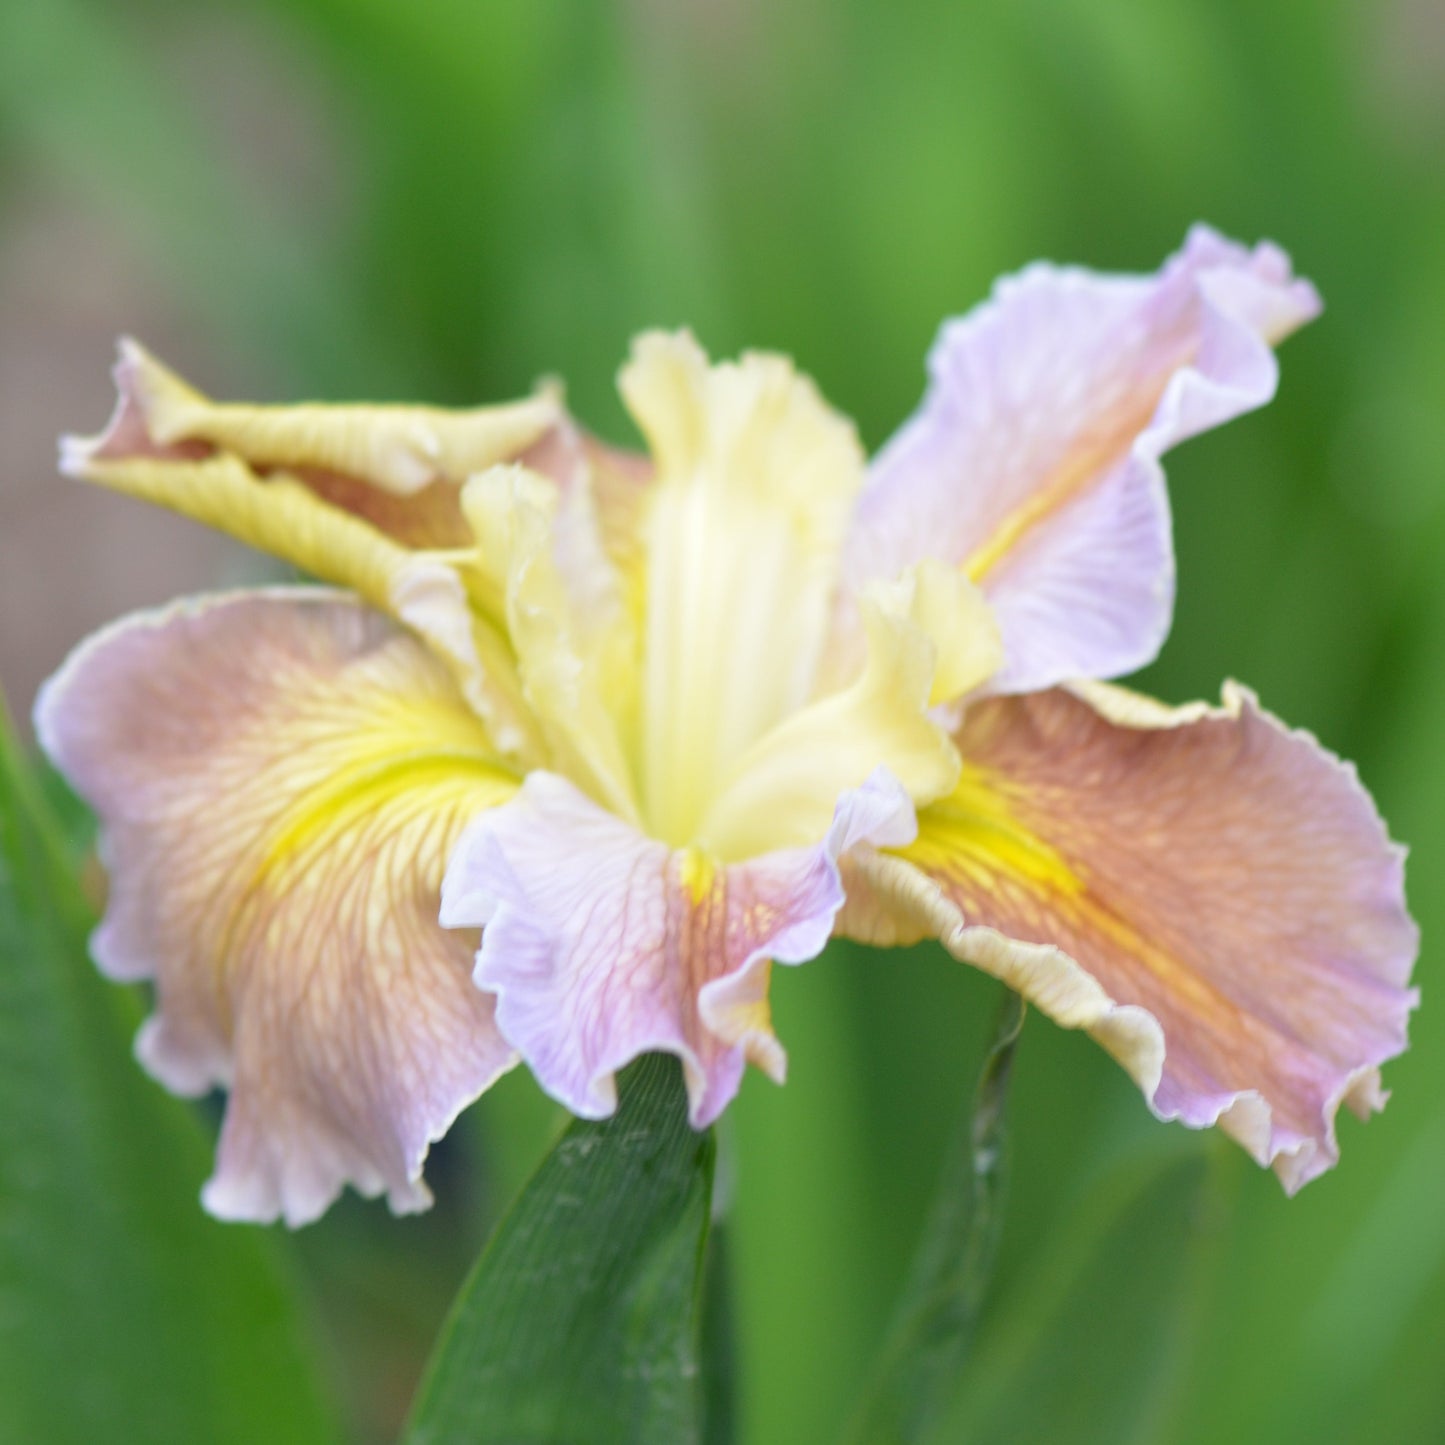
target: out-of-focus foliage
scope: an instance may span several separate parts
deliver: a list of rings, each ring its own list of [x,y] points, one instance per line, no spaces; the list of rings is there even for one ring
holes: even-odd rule
[[[992,1305],[954,1417],[991,1435],[1009,1398],[1032,1411],[1015,1438],[1165,1443],[1434,1441],[1445,1413],[1438,1349],[1445,1303],[1445,1018],[1432,1004],[1445,922],[1445,568],[1445,21],[1432,1],[1241,0],[892,0],[638,0],[606,6],[562,0],[258,0],[242,7],[208,0],[26,0],[0,11],[0,233],[7,186],[42,178],[143,261],[204,349],[274,396],[363,394],[459,401],[517,395],[542,371],[564,372],[581,415],[624,438],[610,379],[634,329],[688,322],[716,353],[763,345],[789,350],[876,445],[916,401],[933,328],[983,295],[993,275],[1037,256],[1151,269],[1199,216],[1245,239],[1274,236],[1325,294],[1326,316],[1285,347],[1283,392],[1269,411],[1192,444],[1170,462],[1181,571],[1176,632],[1146,683],[1170,700],[1213,694],[1225,674],[1251,681],[1269,706],[1357,761],[1398,836],[1411,842],[1410,892],[1426,938],[1413,1052],[1386,1071],[1394,1101],[1367,1129],[1343,1121],[1343,1165],[1292,1201],[1227,1145],[1152,1123],[1127,1079],[1089,1042],[1032,1019],[1016,1062],[1012,1193]],[[746,1441],[823,1441],[836,1435],[883,1329],[995,1000],[993,987],[930,949],[889,956],[845,948],[775,982],[777,1024],[792,1056],[787,1089],[752,1080],[722,1133]],[[519,1072],[471,1113],[477,1127],[437,1158],[439,1212],[425,1223],[393,1224],[380,1209],[344,1208],[299,1241],[344,1356],[363,1359],[346,1388],[357,1429],[385,1439],[481,1229],[541,1151],[555,1118]]]
[[[322,1445],[337,1438],[308,1358],[314,1343],[302,1327],[271,1240],[222,1227],[195,1208],[210,1146],[186,1108],[148,1085],[129,1056],[127,1035],[137,1022],[132,998],[97,989],[84,952],[91,911],[75,880],[64,840],[19,759],[0,705],[0,1199],[0,1439],[74,1445],[109,1439]]]

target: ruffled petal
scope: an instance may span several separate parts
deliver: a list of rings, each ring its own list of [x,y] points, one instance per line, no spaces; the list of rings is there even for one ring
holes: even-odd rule
[[[618,720],[626,724],[637,686],[634,620],[606,579],[616,580],[609,563],[597,556],[587,568],[574,556],[570,573],[558,565],[557,553],[579,544],[560,515],[555,487],[523,466],[498,466],[469,480],[463,492],[463,508],[478,539],[475,573],[510,636],[523,692],[545,738],[550,763],[619,815],[636,822],[638,816],[632,777]],[[595,586],[578,585],[590,576]]]
[[[1118,689],[1095,686],[983,702],[972,708],[957,740],[966,765],[956,793],[920,813],[917,841],[895,853],[857,859],[842,929],[871,941],[891,944],[935,933],[954,954],[1002,978],[1060,1023],[1089,1030],[1133,1074],[1157,1115],[1199,1128],[1219,1123],[1294,1191],[1337,1161],[1334,1115],[1343,1101],[1362,1115],[1383,1105],[1378,1066],[1405,1049],[1407,1015],[1418,999],[1408,983],[1419,937],[1403,903],[1403,861],[1355,774],[1305,734],[1285,730],[1241,688],[1227,687],[1223,707],[1172,710]]]
[[[137,1040],[141,1061],[170,1088],[187,1095],[225,1084],[231,1091],[206,1207],[221,1217],[303,1223],[318,1216],[347,1182],[370,1196],[384,1191],[396,1212],[426,1207],[423,1156],[459,1112],[515,1060],[493,1024],[493,1001],[470,984],[471,941],[438,926],[439,889],[449,847],[471,816],[508,798],[516,786],[444,667],[413,639],[370,609],[342,595],[297,589],[216,597],[126,619],[83,644],[40,695],[35,718],[43,747],[100,816],[112,894],[92,944],[98,965],[115,979],[154,979],[159,1006]]]
[[[1175,583],[1170,518],[1160,457],[1170,446],[1269,401],[1279,373],[1270,347],[1319,312],[1319,299],[1310,284],[1293,278],[1287,258],[1269,243],[1248,250],[1198,226],[1156,277],[1115,276],[1037,265],[999,284],[990,303],[944,326],[929,358],[930,384],[924,403],[874,461],[849,540],[844,575],[855,588],[929,556],[964,567],[992,602],[1003,634],[1007,662],[992,686],[1003,692],[1030,691],[1072,678],[1120,676],[1152,660],[1169,628]],[[846,653],[851,623],[843,616],[841,645]]]
[[[843,898],[837,859],[860,842],[901,844],[914,835],[914,815],[906,794],[882,771],[841,801],[825,841],[724,867],[696,849],[677,850],[646,836],[598,807],[562,777],[534,772],[513,801],[478,818],[457,844],[443,886],[442,922],[484,930],[475,975],[479,987],[497,995],[497,1024],[549,1092],[579,1116],[603,1117],[616,1106],[615,1072],[642,1052],[673,1052],[683,1060],[693,1124],[700,1129],[715,1119],[735,1093],[748,1058],[781,1081],[785,1060],[770,1024],[766,995],[770,961],[798,964],[824,948]]]
[[[749,746],[810,698],[827,626],[846,524],[863,477],[863,456],[851,424],[828,408],[811,382],[780,355],[748,354],[735,363],[712,364],[689,334],[641,336],[619,380],[623,396],[647,442],[657,469],[641,527],[646,553],[640,734],[648,741],[638,763],[643,810],[654,832],[678,847],[693,840],[708,804]]]

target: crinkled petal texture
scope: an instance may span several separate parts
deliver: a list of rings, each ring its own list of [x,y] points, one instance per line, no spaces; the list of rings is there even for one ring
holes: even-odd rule
[[[420,1174],[429,1142],[516,1057],[494,1026],[494,1003],[468,977],[475,938],[442,930],[436,919],[440,883],[451,846],[471,816],[508,798],[516,788],[446,668],[415,640],[352,597],[295,590],[229,595],[126,619],[82,645],[44,691],[36,709],[41,744],[101,817],[112,895],[92,946],[101,969],[117,979],[154,979],[159,1007],[138,1038],[140,1058],[163,1083],[184,1094],[227,1084],[231,1092],[206,1206],[222,1217],[302,1223],[319,1215],[347,1182],[405,1212],[430,1202]]]
[[[1107,678],[1130,672],[1154,657],[1171,623],[1174,577],[1170,516],[1159,457],[1172,445],[1270,400],[1278,378],[1271,346],[1318,312],[1320,302],[1310,284],[1293,278],[1286,256],[1267,243],[1250,251],[1200,226],[1155,277],[1112,276],[1039,264],[999,284],[990,302],[943,327],[929,360],[930,384],[924,403],[873,463],[848,542],[844,575],[854,588],[929,556],[964,568],[992,603],[1004,639],[1005,664],[991,685],[996,692],[1026,692],[1076,677]],[[841,652],[847,657],[853,624],[844,609]]]
[[[912,804],[900,785],[882,770],[841,799],[827,837],[814,847],[785,849],[723,867],[695,849],[674,849],[621,822],[555,774],[533,773],[513,801],[478,818],[457,845],[443,888],[443,922],[484,929],[475,974],[478,986],[497,995],[497,1023],[547,1090],[579,1116],[604,1117],[616,1107],[615,1071],[643,1052],[660,1049],[682,1058],[694,1126],[707,1126],[734,1096],[749,1058],[780,1081],[786,1060],[771,1028],[766,991],[771,962],[800,963],[822,951],[844,898],[837,860],[857,843],[902,844],[916,831]]]
[[[1005,980],[1063,1025],[1088,1029],[1137,1079],[1156,1114],[1198,1127],[1220,1124],[1293,1191],[1337,1161],[1334,1118],[1341,1101],[1363,1114],[1382,1105],[1378,1066],[1405,1048],[1407,1016],[1417,997],[1406,987],[1418,940],[1403,901],[1403,861],[1356,776],[1305,734],[1287,731],[1240,689],[1227,688],[1223,708],[1168,709],[1122,690],[1099,685],[982,702],[972,708],[957,740],[966,766],[953,796],[920,812],[918,838],[902,850],[859,858],[844,929],[885,944],[935,933],[952,952]]]

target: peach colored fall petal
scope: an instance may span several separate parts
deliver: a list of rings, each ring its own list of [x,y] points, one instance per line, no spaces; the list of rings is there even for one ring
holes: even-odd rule
[[[125,619],[83,644],[41,694],[35,718],[42,745],[99,815],[112,892],[92,949],[110,977],[155,980],[158,1008],[137,1039],[141,1061],[172,1090],[193,1095],[224,1084],[231,1092],[206,1206],[221,1217],[302,1223],[319,1215],[347,1182],[366,1194],[385,1193],[396,1212],[424,1208],[431,1198],[420,1176],[428,1144],[515,1059],[493,1024],[493,1001],[469,979],[474,941],[436,923],[438,889],[451,844],[471,816],[506,799],[516,787],[443,666],[409,635],[346,595],[295,589],[227,595]]]
[[[767,1000],[769,962],[800,963],[823,949],[843,900],[837,859],[860,842],[903,843],[914,834],[913,807],[901,787],[882,771],[840,800],[827,838],[813,847],[782,850],[727,867],[695,849],[674,849],[620,821],[555,774],[533,773],[512,802],[479,817],[461,837],[443,885],[442,919],[447,925],[483,928],[475,975],[478,986],[497,996],[497,1024],[547,1090],[578,1115],[604,1117],[616,1108],[615,1072],[644,1051],[667,1051],[682,1058],[694,1127],[709,1124],[734,1096],[749,1058],[781,1082],[786,1057],[772,1031]]]
[[[1200,225],[1156,276],[1109,275],[1039,264],[999,283],[990,302],[943,326],[929,359],[930,386],[921,407],[875,459],[849,535],[844,574],[855,589],[870,577],[888,578],[926,556],[961,566],[985,590],[1002,630],[1006,661],[992,688],[1024,693],[1075,677],[1113,678],[1152,660],[1168,631],[1173,604],[1174,572],[1170,517],[1160,456],[1174,444],[1271,400],[1279,371],[1270,347],[1319,312],[1319,299],[1309,283],[1294,279],[1286,256],[1268,243],[1249,250]]]
[[[1287,731],[1237,686],[1226,689],[1223,708],[1167,709],[1135,694],[1098,684],[978,703],[955,738],[966,763],[956,792],[919,813],[919,837],[903,848],[854,860],[857,880],[841,928],[884,944],[936,934],[954,954],[1002,978],[1063,1025],[1086,1028],[1130,1071],[1157,1115],[1199,1128],[1219,1123],[1293,1191],[1337,1162],[1335,1113],[1343,1101],[1363,1115],[1383,1104],[1378,1065],[1402,1052],[1415,993],[1407,985],[1419,938],[1403,902],[1403,861],[1355,774],[1303,733]]]

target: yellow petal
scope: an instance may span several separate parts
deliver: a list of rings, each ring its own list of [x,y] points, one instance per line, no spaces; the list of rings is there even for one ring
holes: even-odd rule
[[[463,507],[478,539],[476,570],[481,591],[502,613],[516,654],[523,693],[543,732],[553,766],[622,817],[634,822],[639,815],[618,722],[635,690],[633,638],[629,620],[617,599],[571,596],[556,561],[558,497],[555,486],[521,466],[496,467],[472,479],[464,488]]]
[[[475,472],[521,454],[555,424],[560,414],[560,399],[549,391],[516,403],[462,410],[406,405],[347,404],[257,405],[213,402],[175,375],[133,341],[122,342],[121,364],[152,441],[163,448],[198,442],[243,457],[256,471],[319,469],[378,488],[397,497],[414,498],[439,481],[458,485]]]
[[[943,670],[950,686],[972,687],[987,678],[999,655],[986,608],[973,586],[951,569],[938,569],[936,577],[915,588],[913,577],[894,587],[874,589],[861,600],[868,654],[861,674],[850,687],[800,709],[757,742],[741,759],[733,776],[711,805],[698,831],[699,842],[723,859],[743,858],[773,849],[813,843],[826,832],[839,795],[862,784],[878,766],[886,767],[915,803],[927,803],[949,792],[958,777],[959,757],[945,730],[928,713]]]
[[[692,840],[714,794],[749,747],[811,695],[843,533],[863,472],[863,457],[851,425],[826,407],[814,387],[781,356],[749,355],[736,364],[711,365],[689,334],[640,337],[619,381],[626,401],[649,444],[657,468],[642,529],[646,547],[644,656],[639,733],[646,745],[638,760],[644,815],[653,834],[679,846]]]

